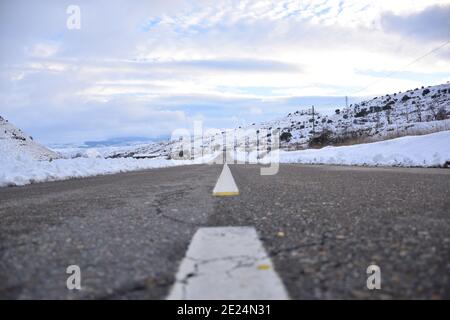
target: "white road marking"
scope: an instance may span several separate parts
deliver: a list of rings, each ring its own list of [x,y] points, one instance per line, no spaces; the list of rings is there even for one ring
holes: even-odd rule
[[[228,166],[225,162],[223,169],[215,186],[213,190],[213,195],[216,196],[226,196],[239,195],[239,191],[231,173],[231,171]]]
[[[195,234],[189,246],[187,253],[180,266],[176,277],[176,281],[167,299],[171,300],[180,299],[231,299],[235,300],[244,299],[270,299],[274,300],[281,299],[290,299],[281,280],[275,271],[272,263],[259,239],[255,229],[251,227],[213,227],[211,228],[200,228]]]

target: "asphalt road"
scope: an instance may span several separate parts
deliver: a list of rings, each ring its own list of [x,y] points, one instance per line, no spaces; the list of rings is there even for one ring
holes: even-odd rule
[[[152,170],[0,189],[0,299],[54,298],[59,299],[120,299],[124,298],[163,299],[169,292],[179,265],[196,230],[206,226],[254,226],[292,299],[340,298],[345,299],[450,298],[450,169],[412,169],[282,165],[276,176],[260,176],[258,165],[234,165],[230,167],[240,191],[240,196],[225,198],[212,197],[212,190],[222,167],[217,165],[201,165]],[[82,276],[82,291],[69,291],[66,287],[66,267],[73,264],[80,265]],[[366,267],[376,263],[381,269],[382,289],[369,291],[366,287]]]

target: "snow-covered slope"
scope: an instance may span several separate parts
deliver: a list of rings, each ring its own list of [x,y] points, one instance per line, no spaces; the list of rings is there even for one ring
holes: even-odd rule
[[[257,129],[279,129],[283,137],[281,145],[282,149],[300,149],[305,148],[312,143],[319,146],[339,143],[365,141],[374,141],[401,136],[428,133],[450,129],[450,83],[440,85],[413,89],[403,93],[399,92],[378,97],[342,108],[337,107],[335,113],[331,115],[321,114],[316,110],[313,114],[311,109],[297,111],[289,114],[285,117],[253,126]]]
[[[51,160],[59,157],[57,153],[51,150],[34,141],[32,137],[25,134],[19,129],[0,116],[0,163],[17,158],[28,158],[34,160]]]
[[[115,149],[111,149],[102,155],[106,158],[113,158],[130,157],[138,159],[147,158],[155,158],[169,155],[173,143],[168,140],[165,141],[148,143],[132,147],[119,148]]]

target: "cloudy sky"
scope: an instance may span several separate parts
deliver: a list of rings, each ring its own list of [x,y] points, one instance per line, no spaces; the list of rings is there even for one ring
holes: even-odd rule
[[[315,104],[320,109],[327,110],[343,104],[345,95],[354,98],[396,92],[420,86],[444,83],[450,80],[450,45],[443,46],[450,38],[450,1],[336,0],[309,1],[291,0],[263,1],[185,1],[181,0],[113,1],[61,1],[1,0],[0,8],[0,114],[44,143],[71,142],[131,136],[154,136],[169,135],[175,128],[188,127],[193,120],[203,120],[206,127],[232,127],[272,118]],[[78,5],[81,12],[81,29],[73,30],[67,29],[68,5]]]

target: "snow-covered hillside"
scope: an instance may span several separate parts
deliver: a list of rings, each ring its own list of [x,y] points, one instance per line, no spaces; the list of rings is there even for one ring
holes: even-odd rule
[[[282,149],[303,149],[310,145],[319,146],[349,142],[374,141],[407,135],[422,134],[450,129],[450,83],[440,85],[418,88],[404,92],[388,94],[342,108],[336,108],[335,113],[331,115],[322,114],[316,111],[313,114],[311,109],[295,111],[282,118],[266,122],[259,125],[253,125],[258,129],[279,129],[282,137],[281,145]]]
[[[55,152],[34,141],[32,137],[25,134],[19,129],[0,116],[0,162],[4,162],[11,159],[22,158],[29,158],[33,160],[50,160],[59,158],[59,155]]]
[[[222,150],[223,134],[228,135],[227,143],[229,148],[236,148],[250,152],[256,150],[259,143],[260,150],[276,141],[273,136],[277,131],[280,137],[280,148],[284,150],[300,150],[312,147],[322,147],[328,145],[351,144],[372,142],[410,135],[424,134],[446,130],[450,130],[450,83],[440,85],[413,89],[403,93],[399,92],[378,97],[342,108],[337,107],[334,114],[324,114],[310,109],[300,110],[290,113],[285,117],[248,126],[219,131],[211,135],[206,134],[202,137],[197,137],[195,141],[195,157]],[[106,157],[136,157],[173,156],[180,153],[182,141],[166,141],[109,153]],[[255,132],[253,136],[248,137],[234,138],[240,133]]]
[[[168,156],[171,150],[173,143],[168,140],[164,141],[140,145],[132,147],[127,147],[119,149],[112,149],[108,151],[103,154],[105,158],[112,158],[131,157],[136,159],[149,158],[155,158]]]
[[[155,158],[161,156],[166,156],[169,152],[164,152],[164,148],[160,152],[156,152],[159,150],[162,143],[157,143],[149,142],[151,143],[140,144],[129,146],[109,146],[87,147],[84,146],[80,147],[66,147],[50,148],[54,151],[61,155],[62,158],[70,159],[71,158],[134,158],[138,159],[143,158]],[[164,144],[168,144],[168,140],[167,142]],[[170,149],[169,145],[168,149]]]

